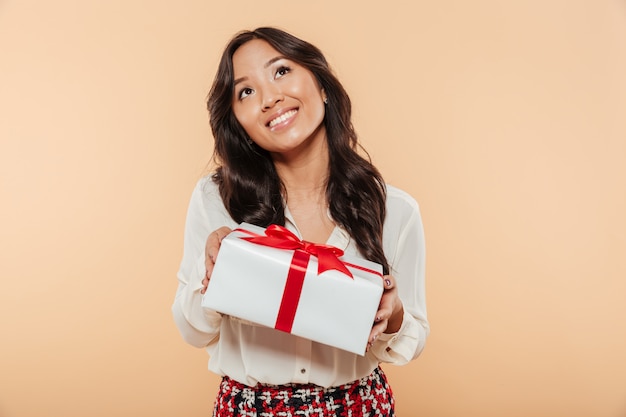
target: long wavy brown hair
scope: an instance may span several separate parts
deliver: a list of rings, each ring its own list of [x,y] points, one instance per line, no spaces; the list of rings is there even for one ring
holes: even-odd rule
[[[250,31],[243,31],[233,37],[224,50],[213,84],[209,93],[207,106],[210,114],[210,123],[215,142],[213,159],[218,165],[212,179],[218,184],[224,205],[233,219],[238,222],[246,222],[265,227],[271,224],[285,225],[283,195],[284,187],[276,171],[269,153],[253,143],[234,115],[232,108],[234,89],[234,72],[232,58],[237,49],[250,40],[259,39],[266,41],[281,54],[311,71],[328,98],[324,120],[327,136],[329,155],[329,174],[326,186],[326,196],[333,221],[347,231],[354,240],[361,255],[365,258],[383,265],[384,272],[388,274],[389,266],[382,248],[383,225],[386,213],[386,191],[384,182],[379,172],[372,164],[366,152],[367,159],[359,154],[360,145],[351,120],[351,102],[347,93],[332,71],[322,52],[313,45],[279,29],[268,27],[263,27]]]

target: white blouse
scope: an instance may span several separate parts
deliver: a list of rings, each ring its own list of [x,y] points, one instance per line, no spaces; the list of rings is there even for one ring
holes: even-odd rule
[[[406,193],[392,186],[387,185],[387,213],[384,225],[383,248],[395,279],[404,310],[403,322],[398,333],[380,335],[366,354],[362,356],[315,342],[273,329],[248,323],[201,307],[203,278],[205,274],[205,245],[208,234],[223,225],[233,229],[238,226],[225,209],[216,184],[207,176],[199,181],[192,194],[186,220],[183,257],[178,274],[179,283],[172,309],[175,322],[186,342],[197,347],[205,347],[210,356],[208,369],[219,375],[227,375],[237,381],[252,386],[261,383],[277,385],[289,383],[311,383],[326,387],[339,385],[356,380],[368,375],[382,362],[402,365],[417,357],[423,349],[429,329],[426,313],[424,276],[425,249],[422,223],[418,205],[414,199]],[[359,256],[355,243],[343,229],[336,226],[326,244],[343,249],[346,255]],[[286,227],[302,238],[293,219],[286,208]]]

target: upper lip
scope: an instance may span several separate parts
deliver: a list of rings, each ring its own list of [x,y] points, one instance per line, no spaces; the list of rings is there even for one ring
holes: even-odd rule
[[[287,108],[284,108],[279,110],[266,119],[265,126],[269,126],[270,122],[280,116],[288,112],[293,110],[297,110],[297,107],[291,107]]]

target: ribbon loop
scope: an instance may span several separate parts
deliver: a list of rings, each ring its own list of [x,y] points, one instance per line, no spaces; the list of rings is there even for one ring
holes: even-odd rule
[[[243,239],[250,242],[280,249],[295,250],[301,250],[311,255],[315,256],[318,260],[318,275],[329,270],[336,270],[352,278],[353,276],[344,263],[338,259],[344,252],[340,249],[333,246],[305,241],[300,239],[292,232],[282,226],[273,224],[267,227],[265,231],[265,236],[261,235],[257,235],[253,237],[244,237]]]

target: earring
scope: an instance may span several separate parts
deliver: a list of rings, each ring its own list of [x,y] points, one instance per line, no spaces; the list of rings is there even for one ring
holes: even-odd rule
[[[328,97],[324,97],[323,102],[325,103],[323,104],[328,104]]]

